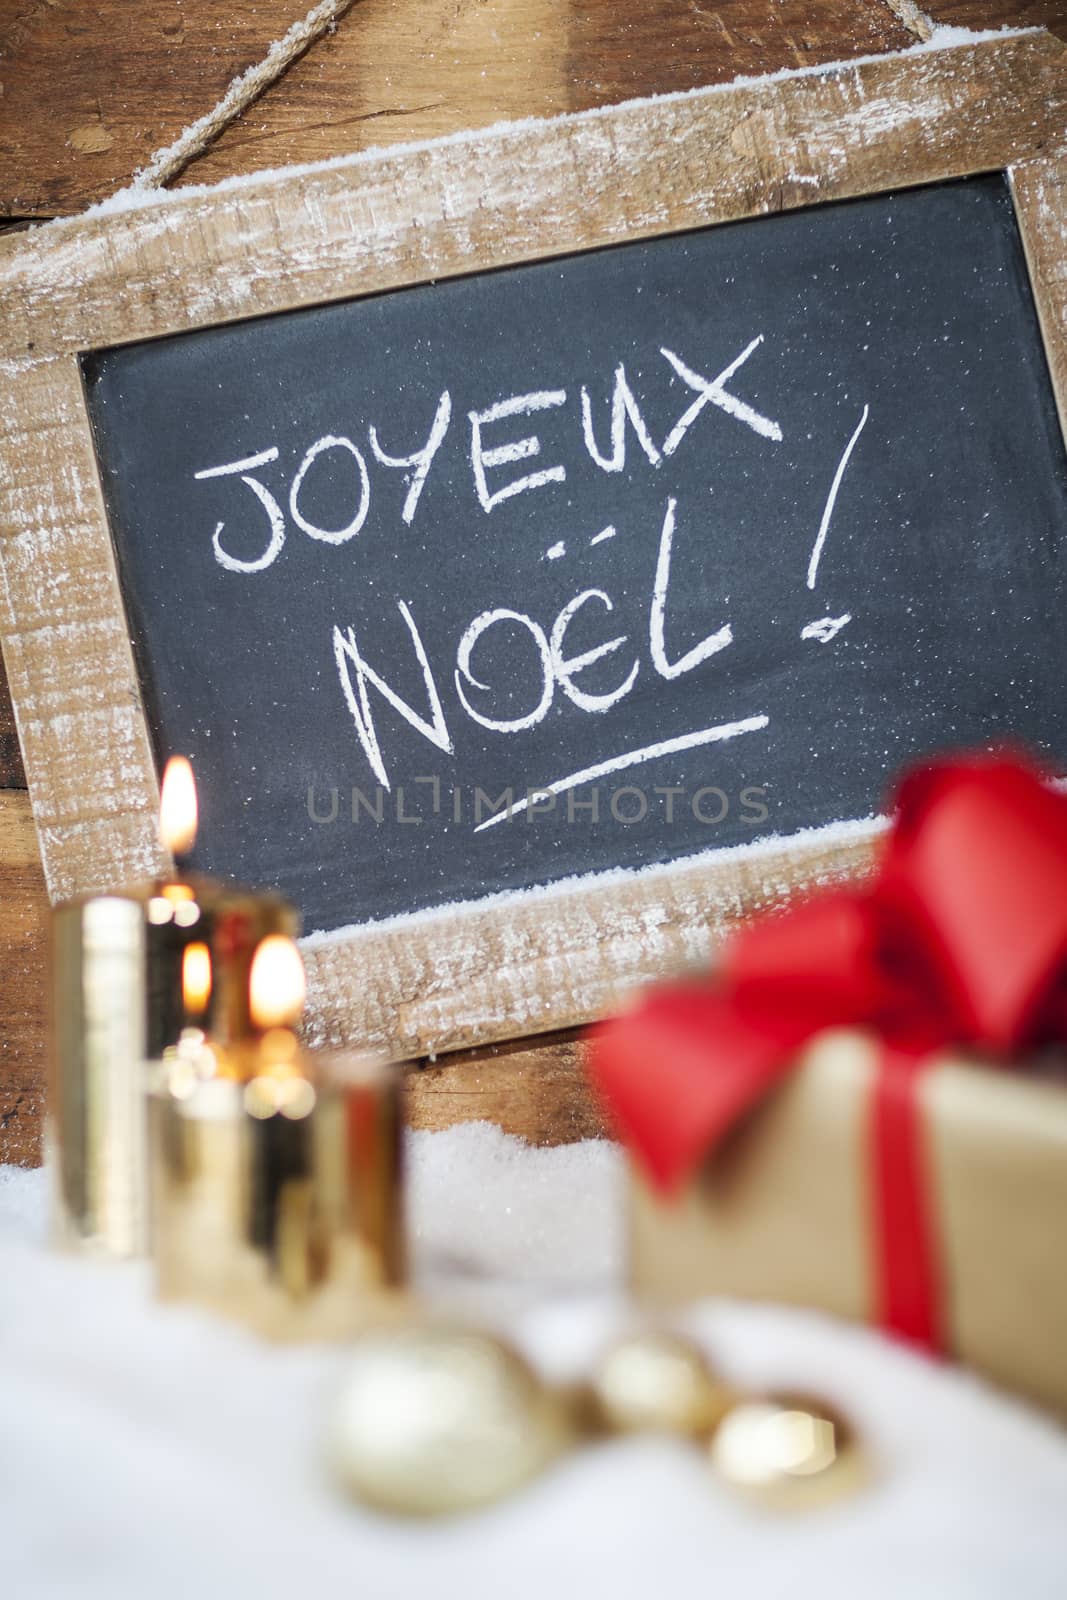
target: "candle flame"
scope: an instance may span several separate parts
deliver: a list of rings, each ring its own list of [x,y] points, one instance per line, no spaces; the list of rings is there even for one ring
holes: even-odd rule
[[[251,1020],[256,1027],[266,1029],[289,1026],[296,1022],[303,1009],[306,992],[305,968],[295,941],[283,935],[272,934],[263,939],[257,948],[252,962],[249,981],[249,999]]]
[[[200,1014],[206,1011],[212,993],[212,966],[210,949],[204,942],[192,942],[183,951],[182,974],[182,988],[184,1005],[187,1013]]]
[[[168,760],[162,780],[160,807],[160,837],[163,848],[175,855],[184,855],[192,849],[196,837],[198,818],[198,804],[195,780],[190,762],[183,756],[174,756]]]

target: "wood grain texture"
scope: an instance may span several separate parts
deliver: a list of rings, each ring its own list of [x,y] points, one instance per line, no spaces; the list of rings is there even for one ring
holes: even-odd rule
[[[158,787],[108,529],[76,357],[7,362],[7,431],[0,453],[0,632],[46,880],[53,903],[78,893],[154,875],[170,865],[157,843]]]
[[[186,176],[185,182],[208,182],[227,174],[239,149],[247,166],[260,167],[437,136],[461,127],[482,128],[504,119],[578,111],[634,97],[688,89],[751,74],[902,48],[913,41],[881,1],[825,0],[729,0],[729,4],[699,4],[694,0],[645,0],[639,4],[619,4],[617,0],[430,0],[416,8],[406,0],[363,0],[339,29],[328,50],[296,68],[244,128],[234,128]]]
[[[857,876],[870,868],[876,831],[873,825],[852,843],[821,839],[817,829],[803,845],[786,841],[752,855],[728,851],[621,878],[586,879],[580,887],[551,887],[540,896],[462,906],[451,913],[357,929],[347,935],[314,936],[303,943],[309,983],[307,1032],[313,1046],[369,1042],[402,1059],[568,1027],[608,1014],[650,978],[678,976],[707,965],[728,929],[744,917],[774,905],[794,893]]]
[[[224,7],[213,0],[96,0],[7,0],[0,13],[0,215],[46,216],[78,210],[121,185],[158,147],[170,142],[188,123],[215,104],[233,76],[260,60],[271,42],[307,11],[310,0],[228,0]]]
[[[0,356],[33,359],[203,326],[798,206],[994,169],[1044,153],[1067,140],[1067,74],[1063,47],[1048,35],[1030,34],[942,50],[909,52],[823,73],[765,81],[535,123],[516,124],[396,152],[371,153],[336,167],[247,178],[235,189],[189,190],[112,215],[92,215],[0,239]]]
[[[910,36],[883,0],[735,0],[721,4],[682,0],[359,0],[342,25],[232,130],[185,181],[207,182],[242,171],[486,125],[496,120],[570,110],[797,65],[903,48]],[[162,146],[219,99],[232,77],[254,63],[306,8],[302,0],[230,0],[223,11],[214,0],[138,0],[136,26],[130,26],[130,0],[7,0],[0,26],[0,215],[47,216],[75,212],[119,187]],[[939,22],[971,26],[1042,25],[1067,36],[1064,0],[944,0],[924,8]]]
[[[0,792],[0,1162],[35,1164],[40,1158],[40,1135],[44,1096],[44,1064],[47,903],[28,798],[23,792]]]
[[[1025,166],[1011,172],[1012,189],[1025,244],[1030,275],[1058,405],[1061,426],[1067,438],[1067,156]]]
[[[244,171],[483,126],[505,118],[543,115],[808,63],[902,48],[910,37],[881,0],[733,0],[719,6],[688,0],[358,0],[353,10],[184,180],[204,183]],[[138,0],[132,26],[130,0],[8,0],[8,17],[0,17],[0,214],[45,216],[75,212],[110,193],[219,99],[233,75],[253,64],[308,6],[303,0]]]
[[[935,0],[929,4],[924,2],[922,8],[938,25],[966,27],[976,30],[1000,27],[1043,27],[1063,39],[1067,39],[1067,3],[1063,0]]]
[[[578,1034],[552,1035],[533,1045],[515,1042],[461,1052],[411,1070],[406,1085],[408,1123],[415,1129],[438,1129],[469,1121],[489,1121],[531,1144],[545,1146],[607,1136],[607,1128],[584,1075],[583,1060],[585,1047]]]

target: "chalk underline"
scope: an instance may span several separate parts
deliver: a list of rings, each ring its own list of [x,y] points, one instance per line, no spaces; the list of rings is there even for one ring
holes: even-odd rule
[[[699,746],[731,739],[741,734],[760,730],[769,726],[769,716],[762,714],[751,717],[698,730],[617,756],[578,771],[540,787],[525,799],[515,802],[476,826],[474,832],[481,832],[525,810],[532,801],[537,802],[550,795],[555,795],[608,774],[665,756]]]

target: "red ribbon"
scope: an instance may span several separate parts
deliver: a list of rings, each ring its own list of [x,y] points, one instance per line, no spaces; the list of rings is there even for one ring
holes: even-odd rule
[[[944,1346],[937,1234],[926,1175],[917,1083],[936,1052],[954,1044],[1010,1065],[1026,1049],[1067,1035],[1067,797],[1022,759],[986,755],[932,764],[908,776],[898,791],[895,817],[874,877],[857,888],[825,892],[751,923],[731,941],[716,979],[654,991],[632,1012],[594,1029],[589,1071],[621,1135],[661,1191],[677,1190],[734,1124],[795,1067],[800,1045],[825,1028],[849,1025],[874,1031],[880,1040],[880,1062],[871,1112],[872,1241],[881,1325],[935,1350]]]

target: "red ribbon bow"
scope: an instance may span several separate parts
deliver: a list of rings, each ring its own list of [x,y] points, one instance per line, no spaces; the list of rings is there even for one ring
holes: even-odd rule
[[[636,1010],[594,1030],[590,1072],[621,1133],[658,1188],[676,1190],[742,1115],[795,1067],[798,1047],[827,1026],[864,1027],[880,1036],[881,1058],[872,1111],[872,1175],[881,1325],[934,1349],[942,1347],[942,1304],[916,1088],[917,1077],[936,1052],[954,1044],[1009,1062],[1027,1047],[1067,1036],[1067,799],[1027,763],[999,755],[935,763],[910,775],[898,790],[896,814],[873,879],[854,889],[829,891],[753,922],[731,942],[716,980],[653,991]]]

